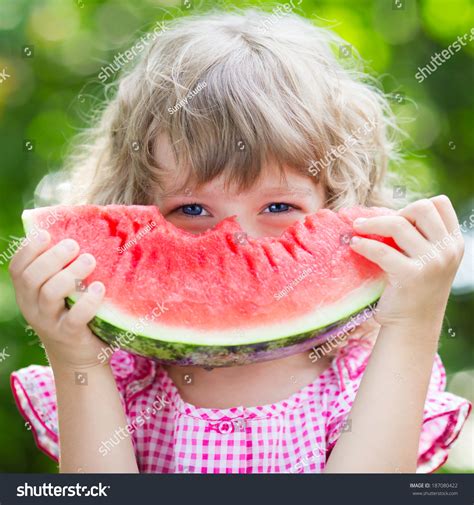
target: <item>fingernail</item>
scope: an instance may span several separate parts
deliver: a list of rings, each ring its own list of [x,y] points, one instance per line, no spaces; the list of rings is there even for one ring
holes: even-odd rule
[[[41,230],[39,233],[38,238],[39,242],[44,243],[46,243],[49,239],[49,233],[44,230]]]
[[[66,250],[71,252],[75,250],[77,245],[77,243],[73,240],[71,239],[67,239],[63,241],[62,245]]]
[[[92,264],[94,260],[92,255],[88,254],[85,254],[80,257],[81,264],[82,263],[87,266],[91,265]]]
[[[351,239],[350,243],[351,245],[356,244],[359,240],[360,242],[360,237],[356,236],[353,236]]]
[[[89,287],[89,288],[93,293],[99,295],[100,293],[101,295],[104,290],[104,286],[102,283],[98,282],[93,282]]]
[[[362,224],[368,219],[364,218],[357,218],[354,222],[355,225],[357,226]]]

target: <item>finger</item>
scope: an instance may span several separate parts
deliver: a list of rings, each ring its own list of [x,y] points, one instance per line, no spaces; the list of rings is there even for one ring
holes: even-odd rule
[[[377,265],[388,274],[396,274],[402,271],[407,266],[410,261],[410,259],[392,247],[379,241],[356,236],[351,239],[350,245],[352,249]]]
[[[431,199],[443,221],[448,233],[455,237],[461,234],[460,228],[457,216],[454,208],[449,198],[445,195],[439,195]]]
[[[83,331],[86,326],[94,317],[105,294],[105,286],[100,282],[96,281],[89,285],[87,289],[74,304],[70,309],[66,311],[60,322],[61,330],[67,335],[73,336],[78,334]]]
[[[22,279],[26,288],[32,292],[36,300],[39,293],[39,288],[48,280],[62,269],[72,260],[77,256],[79,250],[79,246],[77,242],[70,239],[66,239],[57,244],[42,254],[25,269],[22,275]]]
[[[40,288],[38,300],[38,305],[40,310],[43,314],[54,315],[58,316],[60,312],[64,309],[64,299],[78,288],[78,282],[86,278],[94,269],[96,265],[95,258],[89,253],[81,255],[67,267],[52,277]]]
[[[365,234],[374,234],[386,237],[392,237],[400,248],[410,257],[415,257],[429,249],[429,244],[416,228],[405,218],[401,216],[381,216],[366,219],[362,218],[356,219],[353,224],[356,231]]]
[[[30,264],[42,253],[48,249],[50,241],[50,235],[46,230],[42,230],[34,236],[28,236],[23,239],[20,246],[11,260],[9,266],[9,271],[13,280],[17,279]]]
[[[397,213],[407,219],[431,242],[435,242],[443,239],[448,233],[443,221],[432,201],[427,199],[423,199],[413,203],[402,209]]]

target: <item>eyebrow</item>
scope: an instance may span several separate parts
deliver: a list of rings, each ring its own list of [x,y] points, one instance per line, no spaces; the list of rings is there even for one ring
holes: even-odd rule
[[[286,189],[280,188],[272,188],[259,193],[260,197],[268,198],[287,197],[291,195],[304,197],[305,196],[311,196],[311,190],[308,188],[290,188]],[[198,197],[212,197],[214,194],[214,192],[202,191],[199,195],[195,195],[193,191],[186,195],[186,190],[183,191],[170,191],[161,195],[161,199],[167,199],[177,197],[191,197],[189,198]]]

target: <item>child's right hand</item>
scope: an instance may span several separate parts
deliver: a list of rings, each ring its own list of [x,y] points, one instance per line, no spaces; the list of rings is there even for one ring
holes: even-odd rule
[[[93,335],[87,325],[94,316],[104,296],[105,288],[101,282],[93,282],[83,293],[71,309],[65,307],[64,299],[77,289],[77,284],[88,276],[95,269],[95,258],[90,254],[79,254],[79,244],[74,240],[66,239],[50,248],[50,234],[43,230],[19,249],[11,260],[9,268],[16,294],[17,303],[25,318],[41,339],[52,367],[82,369],[105,364],[97,356],[107,346]]]

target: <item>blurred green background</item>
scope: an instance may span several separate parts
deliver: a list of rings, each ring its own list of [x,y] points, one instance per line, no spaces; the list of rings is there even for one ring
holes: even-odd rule
[[[413,190],[428,195],[445,192],[452,199],[461,221],[466,219],[466,254],[449,303],[440,343],[440,353],[448,372],[448,390],[474,401],[474,340],[472,334],[474,308],[473,241],[474,208],[473,187],[473,64],[474,44],[469,35],[464,46],[420,84],[415,77],[418,68],[428,64],[432,55],[446,48],[474,27],[474,6],[469,0],[357,0],[325,1],[303,0],[296,11],[319,24],[331,27],[357,49],[375,74],[379,75],[385,92],[391,93],[393,105],[410,137],[404,142],[405,158],[394,169],[402,174],[408,200]],[[214,6],[259,6],[270,11],[279,5],[273,2],[230,2],[134,0],[0,0],[0,150],[2,157],[0,168],[0,255],[22,233],[20,215],[23,208],[33,206],[34,189],[43,176],[60,168],[65,151],[72,136],[85,126],[92,107],[100,101],[106,90],[97,77],[101,67],[111,63],[115,55],[133,45],[134,41],[157,22],[202,11]],[[15,407],[9,385],[11,371],[33,363],[46,364],[42,350],[18,311],[7,271],[7,261],[0,260],[0,350],[9,355],[0,361],[0,472],[56,472],[56,465],[35,447],[32,435]],[[470,417],[442,472],[473,472],[473,423]],[[352,57],[343,51],[338,57]]]

